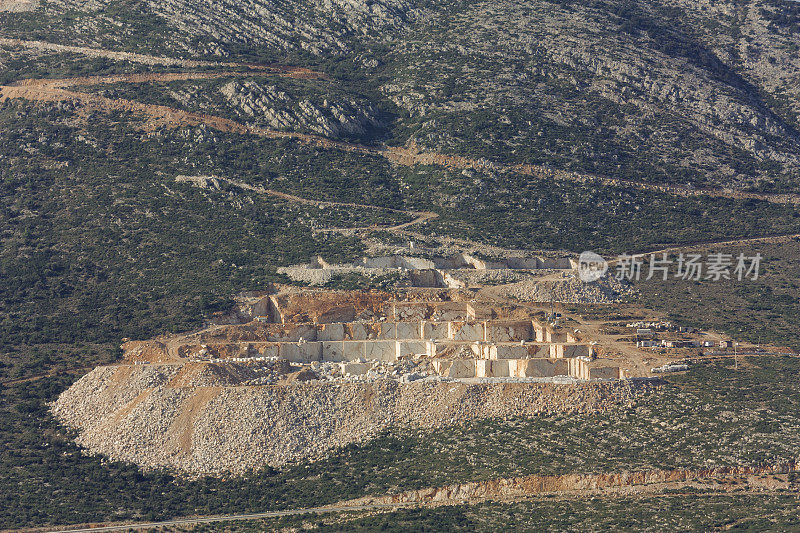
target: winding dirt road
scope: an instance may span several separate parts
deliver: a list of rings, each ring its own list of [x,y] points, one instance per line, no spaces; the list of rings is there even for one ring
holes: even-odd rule
[[[246,63],[196,60],[159,56],[136,53],[115,51],[93,48],[52,43],[35,40],[26,40],[10,38],[0,38],[0,46],[23,48],[42,52],[70,53],[83,55],[88,57],[109,59],[117,61],[126,61],[145,65],[190,68],[205,68],[209,67],[224,68],[249,68],[257,70],[305,72],[310,73],[308,69],[278,65],[262,65]]]
[[[291,202],[312,205],[319,207],[347,207],[374,210],[414,217],[411,221],[388,227],[371,226],[365,227],[328,229],[320,231],[351,232],[380,228],[385,231],[400,231],[410,226],[420,224],[438,217],[437,213],[426,211],[413,211],[390,208],[374,205],[310,199],[266,188],[227,178],[215,177],[219,181],[225,182],[242,189],[283,199]]]
[[[0,101],[17,98],[35,102],[74,102],[79,108],[79,113],[120,111],[132,113],[145,119],[141,127],[144,131],[154,131],[160,128],[194,127],[203,125],[223,132],[293,140],[320,148],[381,157],[402,166],[431,165],[456,169],[494,170],[509,171],[535,178],[633,188],[685,197],[698,196],[764,201],[783,204],[800,205],[800,194],[777,194],[749,192],[726,189],[703,189],[650,183],[562,171],[534,165],[504,164],[487,160],[423,151],[414,146],[397,147],[364,145],[339,141],[317,135],[275,130],[245,124],[223,117],[123,99],[112,99],[96,94],[74,91],[69,88],[121,83],[137,83],[208,79],[246,75],[248,73],[229,69],[252,69],[286,77],[310,79],[325,77],[320,73],[305,68],[280,65],[260,65],[192,60],[104,50],[42,42],[0,38],[0,45],[17,46],[44,51],[68,52],[153,65],[174,66],[185,68],[210,67],[227,69],[222,71],[127,74],[56,79],[32,79],[18,81],[0,88]],[[409,215],[414,220],[384,229],[414,235],[407,229],[438,217],[437,213],[396,210],[371,205],[317,201],[239,183],[238,186],[293,201],[320,205],[333,205],[382,210]],[[657,251],[670,251],[690,246],[682,245]],[[351,232],[372,228],[346,229]],[[795,235],[775,235],[775,239]]]
[[[287,138],[324,148],[380,156],[396,164],[405,166],[432,165],[458,169],[492,170],[510,171],[536,178],[633,188],[685,197],[706,196],[745,200],[749,199],[786,204],[800,205],[800,194],[775,194],[657,184],[563,171],[535,165],[498,163],[487,160],[423,151],[411,146],[397,147],[364,145],[333,140],[322,136],[274,130],[247,125],[221,117],[121,99],[109,99],[98,95],[69,91],[67,87],[120,83],[135,83],[216,78],[247,73],[229,72],[190,72],[83,77],[78,78],[25,80],[6,86],[0,86],[0,99],[21,98],[33,101],[72,101],[91,111],[126,111],[138,114],[148,119],[145,128],[197,126],[202,124],[220,131],[274,138]],[[292,78],[322,78],[323,74],[305,68],[280,65],[258,65],[177,59],[54,44],[37,41],[23,41],[15,39],[0,39],[0,45],[11,45],[43,50],[80,53],[90,56],[185,68],[203,67],[240,68],[254,69]]]
[[[683,196],[711,196],[738,199],[751,199],[785,204],[800,205],[800,194],[773,194],[707,189],[693,189],[576,174],[529,165],[500,165],[484,160],[419,151],[413,147],[370,146],[333,140],[322,136],[274,130],[243,124],[227,118],[123,99],[112,99],[99,95],[68,90],[73,87],[121,83],[163,82],[220,78],[243,74],[233,71],[193,72],[130,74],[59,79],[29,79],[0,87],[0,101],[13,98],[42,102],[72,101],[86,111],[108,112],[112,110],[134,113],[147,119],[142,129],[153,131],[159,128],[172,128],[204,125],[224,132],[275,138],[291,139],[322,148],[379,156],[404,166],[433,165],[459,169],[505,169],[538,178],[636,188]],[[402,232],[437,217],[437,213],[392,209],[373,205],[312,200],[272,190],[237,182],[237,186],[257,192],[283,198],[290,201],[325,206],[341,206],[380,210],[413,216],[413,220],[382,230]],[[792,237],[796,234],[766,236],[752,239],[688,244],[662,249],[655,252],[672,251],[702,244],[734,244]],[[278,75],[292,77],[317,77],[321,75],[312,71],[284,68],[273,71]],[[375,228],[369,227],[334,231],[357,231]]]

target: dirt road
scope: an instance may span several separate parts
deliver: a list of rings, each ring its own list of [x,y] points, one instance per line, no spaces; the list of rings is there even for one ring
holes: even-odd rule
[[[225,132],[254,135],[275,138],[288,138],[323,148],[380,156],[396,164],[405,166],[432,165],[457,169],[494,170],[510,171],[536,178],[634,188],[680,196],[708,196],[743,200],[748,199],[787,204],[800,205],[800,195],[747,192],[727,189],[699,189],[683,186],[658,184],[568,172],[535,165],[508,164],[420,150],[414,146],[395,147],[383,146],[371,146],[332,140],[323,136],[273,130],[251,126],[221,117],[121,99],[109,99],[97,95],[68,91],[68,87],[117,83],[141,83],[151,81],[167,81],[221,77],[242,73],[230,72],[138,74],[57,79],[31,79],[0,87],[0,99],[21,98],[33,101],[72,101],[91,111],[126,111],[138,114],[148,119],[144,129],[169,128],[204,125]],[[97,54],[116,59],[125,59],[132,55],[137,61],[186,67],[195,66],[239,67],[257,68],[283,76],[305,78],[320,78],[322,74],[304,68],[287,66],[257,66],[233,63],[222,63],[182,60],[81,48],[87,54]],[[37,42],[24,42],[26,46],[32,46],[69,51],[76,47]],[[21,41],[0,39],[0,44],[21,44]]]
[[[327,506],[279,511],[180,518],[159,522],[112,524],[84,524],[77,526],[62,526],[50,530],[65,533],[79,533],[157,528],[229,521],[256,520],[295,515],[384,510],[388,511],[400,508],[466,504],[478,504],[485,501],[521,501],[546,495],[562,499],[582,499],[588,497],[644,496],[658,494],[680,495],[682,490],[694,497],[737,493],[756,494],[781,493],[792,488],[788,475],[798,471],[797,463],[790,461],[753,467],[729,467],[698,469],[661,470],[599,474],[536,475],[457,484],[442,487],[434,487],[383,496],[359,498]]]
[[[172,67],[193,68],[207,67],[228,68],[249,68],[259,70],[270,70],[281,71],[287,69],[298,71],[312,72],[306,69],[274,65],[263,65],[244,63],[195,60],[117,51],[52,43],[42,41],[7,38],[0,38],[0,46],[17,47],[44,52],[70,53],[83,55],[88,57],[109,59],[117,61],[126,61],[134,63]]]

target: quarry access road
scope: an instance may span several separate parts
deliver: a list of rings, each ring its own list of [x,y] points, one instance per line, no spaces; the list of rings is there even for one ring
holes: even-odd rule
[[[223,180],[231,184],[244,189],[284,199],[288,201],[313,205],[317,207],[345,207],[378,210],[391,213],[400,214],[414,217],[413,220],[393,226],[379,228],[387,231],[395,231],[403,229],[413,225],[417,225],[433,219],[438,218],[438,214],[433,212],[404,210],[367,204],[363,204],[310,199],[269,189],[259,186],[255,186],[236,180],[221,178]],[[347,228],[346,231],[353,231],[361,229],[369,229],[376,228],[376,225],[362,228]]]
[[[41,78],[20,80],[9,83],[6,87],[26,87],[48,89],[63,89],[71,87],[101,85],[121,83],[135,84],[153,82],[165,82],[211,79],[238,76],[242,76],[246,72],[229,70],[208,72],[174,72],[118,74],[102,76],[89,76],[70,78]],[[299,70],[288,69],[284,70],[275,70],[268,73],[276,74],[282,77],[303,77],[316,76],[317,74],[303,69]]]
[[[295,203],[310,205],[317,207],[342,207],[380,211],[414,217],[410,221],[387,227],[373,225],[364,227],[342,228],[330,228],[319,231],[349,233],[365,230],[378,229],[385,231],[400,231],[411,226],[421,224],[439,217],[437,213],[426,211],[419,211],[405,210],[374,205],[311,199],[298,196],[228,178],[214,176],[216,180],[248,191],[271,196]]]
[[[758,237],[750,237],[737,239],[711,240],[699,241],[681,244],[644,252],[631,253],[632,257],[641,258],[648,255],[665,253],[709,247],[724,246],[739,246],[751,244],[761,244],[768,243],[777,244],[795,238],[800,238],[800,233],[795,232],[766,235]],[[606,262],[610,265],[616,264],[617,259],[610,259]]]
[[[8,38],[0,38],[0,46],[19,47],[44,52],[69,53],[78,54],[94,58],[103,58],[118,61],[123,61],[154,66],[193,68],[213,67],[220,68],[249,68],[257,70],[278,70],[291,69],[312,72],[306,69],[277,65],[263,65],[247,63],[194,60],[127,52],[114,51],[102,49],[52,43],[43,41]]]
[[[54,533],[96,533],[103,532],[136,530],[158,528],[170,526],[180,526],[232,521],[256,520],[308,514],[324,514],[351,511],[363,511],[393,509],[413,506],[409,504],[371,504],[369,505],[345,506],[331,506],[259,513],[249,513],[176,519],[156,522],[131,523],[107,525],[82,525],[78,527],[70,526],[49,530]]]
[[[800,194],[763,193],[651,183],[563,171],[537,165],[497,163],[484,158],[477,159],[420,150],[414,146],[393,147],[382,145],[371,146],[334,140],[323,136],[274,130],[244,124],[217,116],[120,99],[108,99],[100,96],[66,91],[65,86],[85,84],[86,78],[67,78],[58,80],[26,80],[0,87],[0,100],[11,98],[22,98],[34,101],[74,101],[91,110],[104,111],[112,110],[133,112],[151,119],[142,129],[170,128],[205,125],[223,132],[255,135],[271,138],[286,138],[326,149],[332,149],[381,157],[401,166],[431,165],[459,169],[510,171],[535,178],[633,188],[679,196],[705,196],[744,200],[756,200],[785,204],[800,205]],[[14,39],[0,39],[0,45],[14,45],[49,51],[74,52],[92,56],[167,66],[245,68],[264,70],[290,77],[319,78],[325,75],[304,68],[279,65],[258,65],[178,59],[54,44],[37,41],[25,41]],[[90,77],[93,83],[140,83],[147,80],[159,81],[156,75]],[[181,73],[166,73],[162,79],[180,79]],[[221,74],[205,73],[210,78]]]

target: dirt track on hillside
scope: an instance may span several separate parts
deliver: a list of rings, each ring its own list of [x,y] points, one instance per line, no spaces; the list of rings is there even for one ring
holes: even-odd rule
[[[532,165],[506,165],[487,160],[423,151],[413,146],[400,147],[370,146],[334,140],[317,135],[280,131],[243,124],[223,117],[121,99],[111,99],[94,94],[71,91],[67,87],[122,83],[162,82],[193,79],[209,79],[247,73],[228,72],[159,73],[85,77],[58,79],[35,79],[19,81],[7,86],[0,86],[0,100],[18,98],[41,102],[73,101],[88,111],[122,111],[134,113],[147,119],[142,129],[151,131],[161,128],[173,128],[204,125],[223,132],[274,138],[287,138],[322,148],[383,157],[396,164],[405,166],[432,165],[456,169],[463,169],[511,171],[536,178],[634,188],[685,197],[706,196],[766,201],[776,203],[800,205],[800,195],[759,193],[721,189],[702,189],[649,183],[568,172]],[[318,78],[321,74],[302,68],[269,66],[263,68],[282,76],[298,78]]]
[[[567,501],[587,498],[644,497],[663,495],[669,498],[688,496],[697,499],[718,496],[786,494],[797,489],[787,475],[798,471],[796,463],[788,462],[757,467],[737,467],[710,469],[669,470],[599,474],[570,474],[558,476],[536,475],[460,484],[437,488],[430,488],[393,495],[362,498],[319,507],[264,512],[178,518],[162,522],[105,524],[99,523],[57,527],[52,529],[66,533],[90,533],[94,531],[118,531],[233,521],[252,521],[287,516],[307,514],[317,516],[322,514],[348,512],[355,518],[361,513],[390,512],[403,508],[433,507],[443,505],[473,505],[488,501],[512,502],[517,501],[536,501],[537,497],[547,496],[549,501]],[[722,527],[728,530],[746,518]],[[34,528],[26,531],[39,533],[44,529]]]
[[[368,146],[332,140],[321,136],[279,131],[249,126],[216,116],[189,112],[162,106],[143,104],[126,100],[112,100],[93,95],[84,95],[66,90],[70,86],[116,83],[141,83],[151,81],[167,81],[221,77],[232,73],[174,73],[75,78],[56,80],[27,80],[0,88],[0,100],[11,98],[23,98],[34,101],[75,101],[88,108],[99,111],[117,110],[135,112],[148,118],[148,126],[152,128],[194,126],[202,124],[224,132],[256,135],[273,138],[289,138],[324,148],[381,156],[397,164],[406,166],[433,165],[457,169],[496,170],[511,171],[537,178],[633,188],[685,197],[706,196],[745,200],[750,199],[776,203],[800,205],[800,194],[776,194],[705,188],[701,189],[683,186],[658,184],[569,172],[535,165],[498,163],[492,161],[418,150],[413,146],[400,147]],[[323,74],[301,67],[192,60],[63,45],[38,41],[0,38],[0,45],[22,47],[43,51],[68,52],[153,65],[174,66],[185,68],[209,67],[257,69],[295,78],[321,78]]]
[[[88,57],[103,58],[119,61],[127,61],[140,64],[187,68],[202,68],[206,67],[229,68],[249,68],[257,70],[266,70],[284,72],[311,73],[309,69],[279,65],[264,65],[245,63],[196,60],[159,56],[136,53],[115,51],[93,48],[52,43],[42,41],[7,38],[0,38],[0,46],[19,47],[44,52],[70,53],[84,55]]]
[[[537,178],[635,188],[681,196],[710,196],[742,200],[749,199],[784,204],[800,205],[800,194],[773,194],[715,189],[696,189],[621,180],[579,174],[529,165],[501,165],[485,160],[420,151],[414,147],[369,146],[334,140],[316,135],[274,130],[243,124],[228,118],[128,100],[107,98],[96,94],[71,91],[68,87],[123,83],[166,82],[170,81],[227,77],[242,74],[225,70],[224,72],[160,73],[99,76],[59,79],[30,79],[0,87],[0,101],[16,98],[37,102],[53,102],[70,101],[76,103],[84,113],[119,111],[132,113],[146,120],[140,127],[145,131],[153,132],[161,128],[195,127],[203,125],[222,132],[279,139],[289,139],[320,148],[383,157],[396,164],[405,166],[432,165],[458,169],[485,169],[508,170]],[[436,218],[437,213],[398,210],[363,204],[331,202],[303,198],[273,190],[257,188],[238,183],[242,187],[295,202],[308,203],[320,206],[333,205],[386,210],[413,216],[414,220],[384,229],[406,233],[408,228]],[[319,75],[308,70],[299,74],[288,68],[278,74],[295,77]],[[764,236],[753,240],[784,239],[792,235]],[[661,250],[665,251],[691,247],[687,244]],[[351,228],[343,231],[355,231],[368,228]],[[714,242],[701,244],[719,244]]]

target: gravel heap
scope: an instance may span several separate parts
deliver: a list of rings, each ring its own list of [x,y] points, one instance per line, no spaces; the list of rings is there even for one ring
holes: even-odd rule
[[[630,404],[636,396],[653,386],[646,383],[615,382],[560,384],[546,383],[471,383],[421,379],[406,383],[396,379],[313,381],[296,381],[287,385],[239,386],[231,369],[211,380],[207,364],[188,363],[181,365],[147,365],[99,367],[80,379],[52,405],[53,414],[66,425],[78,431],[77,442],[89,452],[102,454],[114,460],[130,461],[146,469],[164,467],[193,475],[241,473],[267,465],[280,466],[290,461],[320,459],[331,449],[354,442],[364,442],[391,426],[435,428],[481,418],[526,416],[551,412],[589,412]],[[238,370],[246,379],[248,370]]]
[[[572,275],[561,280],[553,281],[540,281],[528,280],[501,286],[498,294],[521,301],[528,301],[543,302],[554,301],[564,303],[597,304],[617,303],[636,294],[635,290],[629,283],[619,281],[609,274],[592,283],[585,283]]]

